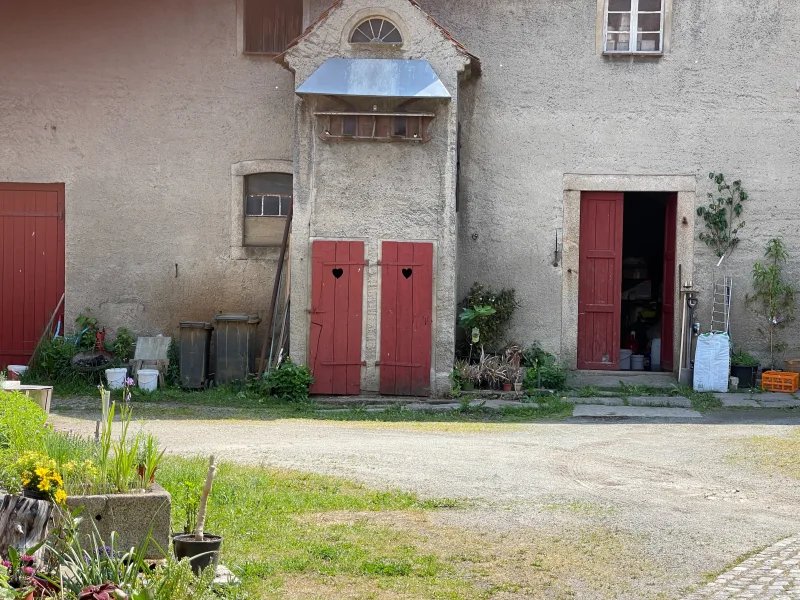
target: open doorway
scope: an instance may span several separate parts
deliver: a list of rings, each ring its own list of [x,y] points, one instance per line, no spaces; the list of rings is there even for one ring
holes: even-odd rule
[[[647,353],[651,371],[673,370],[673,335],[675,296],[675,276],[677,197],[676,193],[606,192],[583,192],[581,198],[578,291],[578,369],[643,369]]]
[[[631,365],[631,360],[644,362],[643,369],[657,371],[662,369],[661,352],[664,317],[665,259],[665,245],[667,209],[672,195],[664,193],[625,193],[623,203],[622,275],[620,320],[621,328],[621,346],[620,369],[637,368],[636,364]],[[624,350],[629,350],[634,359]]]

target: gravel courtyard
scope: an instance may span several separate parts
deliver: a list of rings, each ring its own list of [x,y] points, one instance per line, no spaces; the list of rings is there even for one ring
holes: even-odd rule
[[[706,415],[697,423],[577,420],[520,424],[402,423],[347,423],[307,420],[186,420],[148,415],[145,429],[159,436],[170,452],[181,454],[215,453],[221,459],[297,469],[347,477],[375,487],[398,487],[430,497],[467,500],[463,507],[432,512],[436,526],[456,528],[474,535],[515,544],[544,537],[569,545],[587,530],[608,532],[616,542],[604,546],[598,578],[620,579],[604,590],[602,585],[577,590],[576,598],[631,597],[680,598],[736,562],[800,530],[800,481],[771,468],[769,457],[753,453],[748,445],[755,437],[784,438],[797,435],[800,417],[784,412],[729,411]],[[52,416],[56,426],[93,434],[95,416],[79,411]],[[626,561],[643,573],[639,576],[619,567]],[[525,561],[508,564],[517,569],[534,567]]]

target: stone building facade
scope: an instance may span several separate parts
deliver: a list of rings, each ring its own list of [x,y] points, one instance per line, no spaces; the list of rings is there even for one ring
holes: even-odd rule
[[[340,0],[298,0],[281,23],[285,30],[310,28],[284,54],[289,39],[273,39],[256,54],[245,0],[173,0],[167,3],[78,0],[67,7],[53,0],[0,1],[0,182],[10,184],[63,184],[63,209],[66,323],[88,306],[109,327],[127,326],[136,333],[174,333],[179,320],[207,320],[218,312],[266,312],[276,263],[282,204],[271,221],[255,219],[244,197],[260,202],[252,174],[292,175],[295,213],[292,230],[292,356],[305,363],[311,353],[313,242],[338,239],[364,242],[362,333],[357,369],[361,392],[380,389],[382,274],[383,241],[432,244],[430,393],[445,392],[452,363],[457,303],[474,281],[516,288],[520,304],[508,336],[525,345],[536,340],[573,366],[578,366],[583,195],[595,191],[674,202],[675,290],[691,280],[701,300],[697,315],[704,328],[710,325],[712,283],[724,268],[734,279],[731,325],[733,341],[758,353],[763,347],[756,318],[743,306],[751,271],[769,237],[782,235],[793,257],[800,251],[796,235],[800,129],[800,5],[779,0],[530,0]],[[401,109],[433,114],[427,143],[332,142],[321,138],[320,112],[398,108],[400,101],[352,102],[349,107],[324,96],[297,94],[298,89],[330,58],[427,61],[450,97],[424,100]],[[750,193],[739,247],[722,266],[697,236],[703,227],[695,212],[710,189],[709,171],[722,171],[742,180]],[[372,16],[397,25],[401,45],[351,44],[353,30]],[[6,306],[20,280],[12,278],[7,228],[0,293]]]

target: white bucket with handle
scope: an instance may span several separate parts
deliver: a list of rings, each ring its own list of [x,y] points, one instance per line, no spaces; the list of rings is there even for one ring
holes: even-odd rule
[[[155,391],[157,388],[159,371],[152,369],[140,369],[137,373],[138,387],[143,390],[148,391]]]
[[[109,389],[115,390],[122,389],[127,375],[127,368],[111,368],[105,370],[106,377]]]

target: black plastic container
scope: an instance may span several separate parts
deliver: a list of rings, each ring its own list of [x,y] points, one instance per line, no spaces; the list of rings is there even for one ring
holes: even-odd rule
[[[206,568],[211,567],[216,570],[219,560],[219,553],[222,542],[222,537],[205,533],[203,541],[196,541],[194,534],[180,534],[173,536],[173,547],[174,553],[177,559],[188,558],[194,574],[199,574]]]
[[[758,366],[753,366],[731,365],[731,376],[739,378],[738,388],[748,389],[756,387],[756,375],[758,370]]]
[[[202,322],[180,322],[180,383],[183,388],[192,389],[202,389],[207,388],[211,339],[213,328],[210,323]]]
[[[256,331],[260,320],[257,314],[223,314],[213,317],[216,325],[215,346],[215,362],[214,379],[216,384],[223,384],[235,381],[245,381],[249,373],[253,372],[256,348]]]

